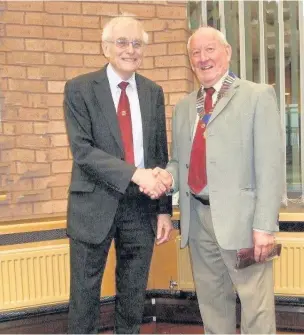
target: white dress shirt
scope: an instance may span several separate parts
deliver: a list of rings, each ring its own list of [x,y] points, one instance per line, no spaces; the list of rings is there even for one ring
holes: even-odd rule
[[[135,78],[135,73],[127,80],[122,80],[118,74],[115,71],[111,64],[107,65],[107,75],[114,104],[117,111],[121,90],[117,85],[123,81],[130,83],[129,84],[126,89],[126,93],[128,97],[130,106],[131,117],[133,138],[133,142],[135,165],[137,167],[144,168],[144,159],[143,138],[142,121],[139,101],[137,88]]]

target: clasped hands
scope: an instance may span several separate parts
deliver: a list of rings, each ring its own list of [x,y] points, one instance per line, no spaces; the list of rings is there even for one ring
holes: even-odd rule
[[[169,192],[172,186],[173,180],[171,174],[162,168],[157,167],[153,169],[146,169],[138,168],[135,172],[131,180],[138,185],[141,192],[147,195],[152,199],[156,199],[158,198],[167,192]]]

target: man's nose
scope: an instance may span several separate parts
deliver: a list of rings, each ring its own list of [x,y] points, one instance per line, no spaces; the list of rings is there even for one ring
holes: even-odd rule
[[[208,55],[206,54],[205,50],[201,50],[201,56],[200,54],[201,58],[201,61],[205,61],[209,59]]]
[[[133,43],[130,41],[127,47],[126,51],[130,53],[133,53],[135,49],[134,50]]]

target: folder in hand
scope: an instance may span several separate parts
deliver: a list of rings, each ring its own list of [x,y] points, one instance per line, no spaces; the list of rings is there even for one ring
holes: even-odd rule
[[[254,247],[250,248],[245,248],[238,250],[236,259],[236,263],[235,268],[236,270],[245,268],[253,264],[257,263],[254,258]],[[281,244],[275,244],[273,248],[271,249],[266,258],[265,261],[269,261],[280,256],[281,252],[282,246]]]

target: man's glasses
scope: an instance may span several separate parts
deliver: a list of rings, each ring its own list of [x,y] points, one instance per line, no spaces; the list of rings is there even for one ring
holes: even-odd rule
[[[138,49],[142,48],[144,44],[143,41],[139,40],[135,40],[129,41],[128,39],[124,38],[118,38],[117,40],[113,41],[108,41],[106,42],[114,43],[117,47],[121,49],[125,49],[129,47],[129,46],[131,43],[134,49]]]

